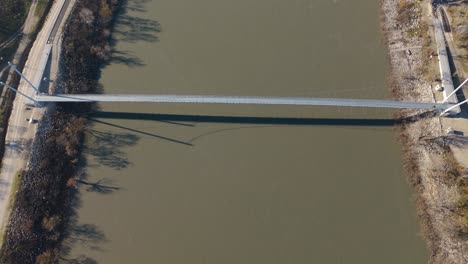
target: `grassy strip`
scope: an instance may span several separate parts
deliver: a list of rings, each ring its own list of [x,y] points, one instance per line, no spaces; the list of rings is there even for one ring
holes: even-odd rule
[[[17,49],[20,43],[20,38],[17,38],[17,39],[7,45],[2,49],[0,51],[0,57],[3,57],[5,61],[10,59]]]
[[[8,61],[12,60],[12,58],[18,47],[21,41],[22,37],[23,36],[18,36],[15,40],[6,46],[2,49],[0,49],[0,57],[3,57],[3,61]],[[35,11],[34,12],[36,17],[38,17],[42,19],[42,21],[45,17],[44,16],[48,11],[51,5],[52,1],[48,0],[38,0]],[[31,0],[27,0],[27,7],[26,11],[29,12],[29,9],[31,5]],[[43,21],[37,24],[36,27],[35,31],[37,31],[40,27],[42,25]],[[23,24],[26,17],[27,16],[25,16],[22,22]],[[4,26],[3,25],[2,22],[0,20],[0,25]],[[2,0],[0,0],[1,3]],[[1,39],[0,42],[2,42]],[[0,32],[2,31],[1,29]]]
[[[19,189],[19,185],[21,178],[24,173],[24,171],[18,171],[16,175],[13,180],[11,188],[12,193],[16,193]],[[14,201],[14,195],[13,195],[9,197],[8,206],[8,211],[11,211],[12,207],[13,209]],[[4,234],[5,231],[3,227],[0,231],[0,244],[4,243],[3,242]]]
[[[27,16],[27,14],[31,5],[31,0],[0,0],[0,43],[4,41],[9,37],[20,29],[24,22]]]
[[[23,177],[24,171],[23,172],[22,170],[17,172],[15,178],[13,179],[12,186],[12,192],[15,193],[19,190],[19,185],[22,175]],[[14,196],[11,196],[9,200],[8,207],[10,209],[12,209],[14,204]]]
[[[457,45],[458,51],[462,54],[458,54],[463,68],[465,72],[468,72],[468,3],[464,2],[449,6],[446,8],[447,12],[450,16],[451,20],[451,26],[453,34],[455,44]]]
[[[461,197],[458,203],[458,207],[460,216],[460,220],[462,224],[464,227],[464,233],[467,234],[468,232],[468,183],[468,179],[463,179],[465,180],[461,180],[458,188],[461,195]]]
[[[42,16],[47,8],[47,6],[49,2],[48,0],[38,0],[35,12],[36,17],[37,16]]]

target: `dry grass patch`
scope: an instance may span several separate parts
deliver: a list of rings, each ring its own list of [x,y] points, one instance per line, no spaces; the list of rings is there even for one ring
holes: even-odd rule
[[[459,50],[460,60],[466,73],[468,70],[468,3],[458,3],[460,4],[448,6],[446,9],[449,16],[451,27],[453,34],[455,44]]]

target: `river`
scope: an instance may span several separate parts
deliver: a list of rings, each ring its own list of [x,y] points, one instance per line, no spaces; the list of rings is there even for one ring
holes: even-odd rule
[[[278,106],[122,104],[102,104],[93,116],[85,147],[87,181],[100,184],[94,188],[82,184],[76,224],[67,245],[71,247],[67,259],[93,260],[99,263],[232,264],[245,263],[426,263],[428,255],[418,227],[409,189],[402,171],[401,151],[393,126],[379,126],[376,122],[349,119],[392,117],[390,111],[365,109]],[[386,86],[387,61],[379,27],[379,1],[305,0],[197,0],[131,0],[116,21],[114,60],[102,70],[101,82],[106,93],[214,94],[224,95],[295,96],[370,98],[390,98]]]

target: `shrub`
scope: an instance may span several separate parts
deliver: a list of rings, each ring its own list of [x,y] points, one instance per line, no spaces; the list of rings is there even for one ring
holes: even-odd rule
[[[417,16],[416,8],[416,4],[414,1],[410,0],[399,0],[397,9],[398,11],[398,19],[402,24],[407,26],[411,25],[413,21]]]

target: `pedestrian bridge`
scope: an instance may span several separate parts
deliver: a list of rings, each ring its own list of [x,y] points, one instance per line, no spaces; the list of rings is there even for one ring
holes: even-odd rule
[[[351,107],[380,108],[407,109],[438,110],[442,114],[448,113],[451,114],[456,114],[460,113],[460,105],[468,102],[468,99],[458,104],[456,100],[448,100],[455,96],[455,94],[468,80],[465,81],[448,95],[444,95],[445,99],[441,102],[422,102],[383,100],[354,99],[338,98],[287,97],[240,96],[199,95],[169,95],[137,94],[49,94],[41,93],[38,88],[25,77],[14,65],[9,62],[9,66],[23,78],[28,83],[31,88],[26,94],[5,83],[0,82],[0,86],[4,86],[29,99],[31,104],[54,102],[72,103],[93,102],[131,102],[164,103],[214,104],[239,104],[262,105],[281,105],[304,106],[328,106]]]
[[[416,109],[437,110],[444,111],[453,105],[449,103],[434,103],[414,102],[387,100],[344,99],[326,98],[294,97],[269,97],[247,96],[224,96],[208,95],[204,96],[200,95],[162,95],[106,94],[55,94],[51,95],[43,94],[38,94],[33,98],[37,102],[141,102],[164,103],[179,103],[202,104],[240,104],[263,105],[285,105],[308,106],[332,106],[355,107],[389,108],[406,109]]]
[[[55,102],[73,103],[80,102],[131,102],[166,103],[214,104],[240,104],[263,105],[283,105],[306,106],[328,106],[351,107],[382,108],[407,109],[438,110],[441,114],[448,113],[452,115],[460,113],[460,105],[468,102],[468,99],[459,103],[455,94],[467,81],[466,79],[460,86],[455,89],[453,87],[443,32],[440,22],[436,19],[434,20],[439,60],[439,64],[444,88],[444,100],[441,102],[420,102],[385,100],[373,100],[361,99],[294,97],[276,97],[242,96],[196,95],[145,95],[139,94],[135,95],[129,94],[49,94],[40,93],[38,88],[50,53],[51,45],[50,46],[51,38],[56,33],[49,33],[49,39],[46,44],[41,62],[37,70],[40,74],[37,75],[33,82],[29,81],[12,63],[8,62],[9,67],[10,67],[21,76],[32,89],[22,92],[4,83],[0,83],[10,89],[26,97],[34,104],[40,103]]]

